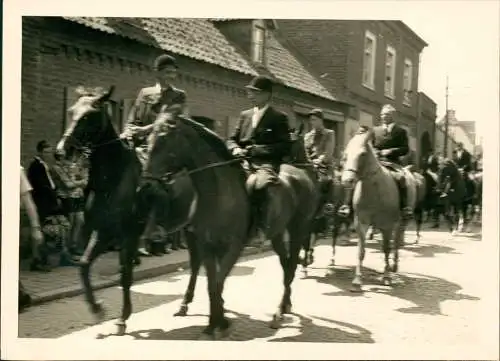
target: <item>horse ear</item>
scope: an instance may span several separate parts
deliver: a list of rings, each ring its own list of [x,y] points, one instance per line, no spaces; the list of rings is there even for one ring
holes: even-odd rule
[[[101,103],[108,101],[114,93],[115,87],[113,84],[107,91],[104,91],[104,92],[99,89],[100,90],[95,92],[100,93],[100,95],[95,99],[94,103],[98,104]]]

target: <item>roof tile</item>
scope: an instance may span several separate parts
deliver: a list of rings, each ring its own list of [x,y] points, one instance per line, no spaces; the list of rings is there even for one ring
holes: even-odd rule
[[[313,76],[297,59],[292,53],[288,50],[272,35],[270,35],[267,42],[266,53],[267,51],[267,67],[275,77],[282,81],[286,86],[301,90],[327,99],[336,100],[336,98],[324,87]]]
[[[63,17],[63,18],[107,33],[121,36],[174,53],[223,67],[227,69],[250,75],[257,75],[257,71],[251,66],[249,61],[242,56],[212,22],[216,19],[162,18],[128,18],[94,17]],[[288,50],[271,34],[268,41],[267,54],[267,66],[269,71],[286,86],[331,100],[337,99],[325,89],[302,65],[289,50]],[[232,19],[217,19],[221,21]]]
[[[76,22],[89,27],[112,34],[118,35],[174,53],[220,66],[224,68],[246,74],[256,75],[256,71],[248,63],[210,21],[202,19],[172,18],[116,18],[94,17],[64,17],[65,19]]]

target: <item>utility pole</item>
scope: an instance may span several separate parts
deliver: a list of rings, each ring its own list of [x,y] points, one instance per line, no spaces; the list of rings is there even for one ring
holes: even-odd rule
[[[448,157],[448,152],[449,124],[449,119],[448,112],[449,114],[448,107],[448,75],[446,78],[446,85],[445,104],[446,109],[445,120],[445,128],[444,147],[444,157]]]

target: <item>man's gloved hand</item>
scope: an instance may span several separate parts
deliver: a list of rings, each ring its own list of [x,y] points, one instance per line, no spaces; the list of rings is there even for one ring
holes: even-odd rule
[[[266,145],[251,145],[244,148],[247,150],[248,154],[252,156],[256,156],[268,153],[269,151],[269,147]]]
[[[233,156],[241,158],[243,158],[247,156],[248,152],[246,149],[238,148],[237,148],[233,150]]]

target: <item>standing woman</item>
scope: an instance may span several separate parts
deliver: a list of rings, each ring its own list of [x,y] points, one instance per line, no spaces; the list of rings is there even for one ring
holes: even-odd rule
[[[78,236],[79,230],[84,220],[84,190],[88,181],[88,169],[86,166],[84,157],[80,156],[74,148],[69,150],[67,159],[63,159],[60,155],[56,154],[56,162],[53,167],[54,179],[57,185],[57,191],[62,203],[65,215],[67,216],[71,226],[68,239],[64,247],[65,254],[68,258],[79,257],[83,252],[84,245],[78,244]]]

